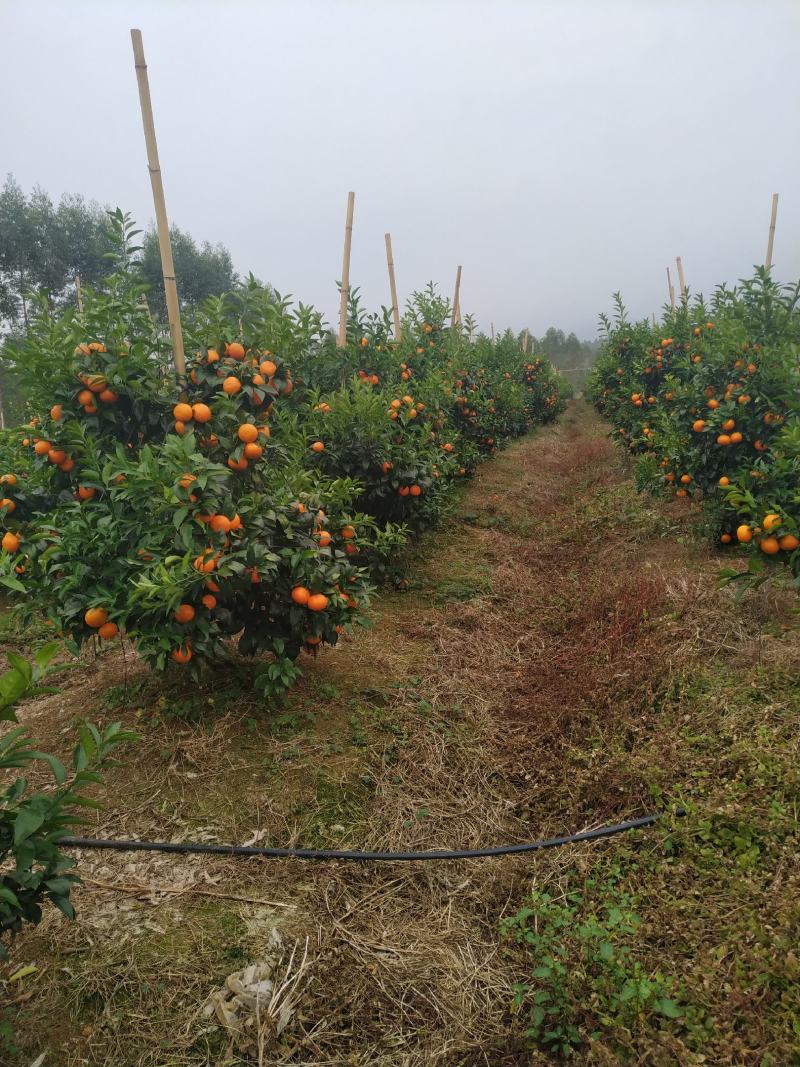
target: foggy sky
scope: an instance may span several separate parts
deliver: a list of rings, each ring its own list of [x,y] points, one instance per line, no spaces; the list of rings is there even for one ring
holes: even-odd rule
[[[800,276],[800,63],[800,4],[793,0],[661,0],[525,2],[521,0],[326,0],[159,0],[53,3],[40,0],[0,0],[3,100],[0,106],[0,178],[11,170],[27,192],[37,182],[55,197],[71,191],[130,211],[145,225],[153,215],[129,33],[134,25],[143,31],[169,216],[197,239],[225,242],[240,273],[248,271],[335,317],[347,190],[356,190],[351,278],[373,308],[389,302],[383,233],[392,232],[400,300],[432,278],[450,295],[457,263],[463,264],[462,304],[488,332],[489,323],[542,333],[551,323],[589,338],[616,288],[637,317],[659,310],[666,297],[665,266],[682,254],[690,288],[707,292],[719,281],[733,282],[764,257],[772,192],[781,193],[775,248],[775,274],[784,281]]]

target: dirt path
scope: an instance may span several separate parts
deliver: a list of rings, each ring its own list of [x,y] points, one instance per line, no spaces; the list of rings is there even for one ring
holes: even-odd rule
[[[119,655],[107,657],[54,697],[26,709],[43,746],[64,747],[63,727],[93,706],[96,720],[136,723],[144,738],[112,778],[107,806],[94,829],[104,835],[196,839],[382,848],[466,847],[525,840],[640,815],[669,800],[695,801],[707,811],[739,803],[735,818],[756,823],[797,787],[791,754],[792,675],[800,666],[789,595],[769,589],[739,605],[714,583],[720,560],[693,538],[690,518],[637,497],[598,419],[577,402],[558,425],[517,443],[481,469],[451,521],[421,543],[410,562],[410,590],[383,597],[377,626],[313,662],[285,709],[267,714],[253,702],[245,671],[231,669],[203,691],[162,685],[131,664],[123,686]],[[658,859],[667,829],[530,857],[430,865],[254,863],[103,854],[80,856],[87,887],[77,895],[78,921],[68,924],[53,915],[16,945],[13,961],[38,965],[37,976],[21,987],[20,1065],[49,1047],[47,1064],[155,1067],[259,1062],[258,1043],[231,1043],[216,1021],[195,1015],[206,996],[231,973],[268,954],[272,927],[308,949],[309,968],[298,977],[295,1014],[278,1042],[264,1030],[261,1062],[399,1066],[551,1063],[524,1040],[525,1014],[511,1015],[511,987],[536,966],[500,934],[500,920],[520,909],[533,885],[561,892],[626,859],[636,876],[642,932],[637,949],[647,970],[668,968],[694,1005],[691,1020],[609,1028],[581,1056],[591,1063],[755,1063],[767,1048],[784,1064],[791,1039],[776,975],[776,1008],[761,984],[764,1020],[740,1035],[730,1003],[750,996],[750,969],[731,969],[726,998],[707,988],[708,967],[722,966],[720,950],[756,928],[767,905],[788,939],[795,919],[787,889],[798,869],[783,853],[789,829],[773,814],[761,874],[746,869],[747,888],[720,889],[723,877],[691,859],[696,829],[674,831],[685,858]],[[775,741],[772,772],[757,776],[746,740],[761,728]],[[688,916],[679,897],[700,892],[710,879],[719,897],[706,913]],[[593,1029],[592,987],[587,975],[575,1017]],[[755,934],[752,973],[765,966]],[[770,700],[752,702],[754,678]],[[735,789],[744,774],[753,793]],[[107,891],[109,882],[140,893]],[[719,918],[738,905],[740,919]],[[721,842],[721,867],[731,868]]]

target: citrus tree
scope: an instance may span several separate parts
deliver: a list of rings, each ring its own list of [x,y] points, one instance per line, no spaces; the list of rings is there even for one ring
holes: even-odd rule
[[[598,409],[612,421],[614,437],[636,457],[639,485],[683,499],[702,501],[715,537],[724,545],[738,545],[749,554],[747,572],[732,571],[728,576],[753,582],[769,576],[769,563],[788,563],[800,584],[800,375],[797,368],[800,339],[799,286],[778,286],[764,269],[735,289],[719,288],[708,305],[701,299],[666,312],[662,326],[656,330],[646,322],[630,323],[619,299],[615,321],[605,320],[606,336],[588,388]]]

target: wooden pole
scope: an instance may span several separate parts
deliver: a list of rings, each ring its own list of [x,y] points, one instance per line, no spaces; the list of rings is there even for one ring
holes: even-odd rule
[[[452,319],[452,325],[455,326],[460,322],[460,287],[461,281],[462,267],[460,264],[457,268],[453,302]]]
[[[496,343],[495,342],[495,332],[494,323],[492,322],[490,323],[491,331],[491,336],[492,344]]]
[[[185,380],[186,370],[180,312],[164,193],[155,132],[149,85],[141,32],[137,29],[132,29],[131,34],[148,162],[155,208],[157,232],[161,258],[166,304],[175,365],[179,381]]]
[[[74,280],[76,292],[76,297],[77,309],[79,313],[83,314],[83,305],[81,288],[80,275],[77,274]]]
[[[676,305],[675,296],[675,291],[671,281],[670,269],[667,265],[666,271],[667,275],[668,287],[668,292],[671,304],[672,309],[674,310]]]
[[[676,259],[676,263],[682,300],[686,298],[687,292],[683,268],[682,259],[679,255]]]
[[[339,327],[337,343],[339,348],[345,348],[347,339],[347,318],[349,294],[349,276],[355,194],[352,191],[348,193],[344,247],[341,285]]]
[[[772,263],[773,249],[778,205],[779,193],[773,193],[772,197],[770,226],[769,229],[767,250],[765,262],[765,269],[770,270]]]
[[[394,328],[395,340],[399,340],[401,335],[401,325],[398,302],[391,237],[390,233],[385,233],[385,239],[388,270],[394,322]]]
[[[523,354],[527,354],[528,346],[529,333],[528,328],[525,328],[523,338],[522,346],[522,350]]]

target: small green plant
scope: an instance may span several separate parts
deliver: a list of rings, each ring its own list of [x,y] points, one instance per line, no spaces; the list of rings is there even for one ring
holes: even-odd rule
[[[32,791],[25,777],[19,776],[0,792],[0,922],[0,938],[18,934],[25,923],[38,924],[42,915],[42,905],[48,901],[69,918],[75,916],[69,893],[79,879],[69,872],[74,862],[58,848],[59,842],[81,823],[80,808],[101,806],[85,794],[88,786],[104,783],[99,770],[111,762],[113,751],[121,744],[134,739],[134,734],[123,731],[119,723],[113,723],[103,731],[88,723],[79,728],[70,771],[55,757],[33,748],[27,729],[21,725],[12,729],[0,739],[0,770],[25,769],[38,760],[46,761],[52,773],[56,788],[49,791]],[[30,662],[12,653],[8,655],[11,667],[0,679],[0,721],[17,721],[13,706],[25,697],[54,690],[41,684],[53,669],[52,660],[60,648],[56,643],[43,646]],[[7,949],[0,939],[0,959],[7,958]]]
[[[684,1014],[673,994],[673,980],[657,971],[650,973],[634,953],[631,943],[641,923],[634,910],[635,899],[612,880],[601,881],[589,880],[584,887],[560,895],[544,890],[533,889],[529,904],[502,923],[502,933],[524,947],[534,965],[529,979],[515,984],[513,1006],[526,1017],[526,1037],[539,1048],[565,1056],[571,1055],[590,1038],[597,1038],[605,1026],[632,1028],[647,1016],[658,1015],[672,1020]]]

